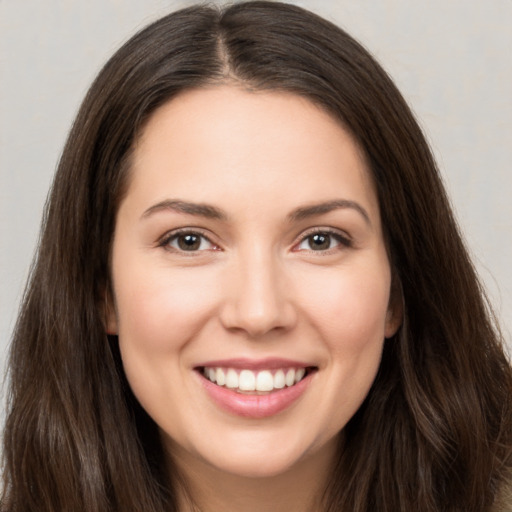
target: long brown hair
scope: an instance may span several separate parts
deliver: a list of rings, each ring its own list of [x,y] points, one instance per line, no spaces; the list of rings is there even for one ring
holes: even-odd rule
[[[323,107],[350,131],[365,152],[378,195],[385,235],[399,298],[403,301],[404,323],[395,337],[385,342],[381,367],[367,399],[345,428],[344,445],[325,492],[325,512],[496,511],[498,495],[506,488],[512,466],[512,372],[500,337],[455,222],[436,166],[422,132],[392,81],[364,48],[338,27],[300,8],[275,2],[247,2],[221,9],[204,6],[188,8],[164,17],[134,36],[106,64],[85,98],[64,149],[46,209],[41,238],[12,343],[10,359],[10,393],[4,439],[3,512],[116,511],[162,512],[176,510],[175,487],[178,476],[165,469],[157,428],[135,400],[124,377],[115,337],[106,336],[103,321],[104,298],[109,286],[109,255],[117,208],[129,181],[131,148],[146,120],[157,108],[183,90],[230,81],[255,90],[279,90],[301,95]]]

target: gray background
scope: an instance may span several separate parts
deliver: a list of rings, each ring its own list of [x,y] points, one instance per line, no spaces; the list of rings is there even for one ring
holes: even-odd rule
[[[292,2],[317,12],[345,28],[368,47],[390,73],[412,106],[431,143],[440,165],[461,226],[511,346],[512,318],[512,175],[511,171],[512,153],[512,0],[303,0]],[[88,86],[107,58],[134,32],[161,15],[193,2],[173,0],[0,0],[0,366],[3,361],[37,238],[41,214],[48,188],[69,127]]]

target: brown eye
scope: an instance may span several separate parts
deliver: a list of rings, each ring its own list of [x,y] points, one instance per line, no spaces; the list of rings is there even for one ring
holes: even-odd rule
[[[303,251],[313,251],[317,252],[328,251],[335,248],[350,247],[351,243],[350,239],[337,232],[323,231],[317,231],[305,236],[298,245],[296,250]]]
[[[181,232],[171,236],[162,244],[165,246],[175,251],[182,252],[195,252],[215,249],[215,245],[202,234],[194,232]]]
[[[201,244],[201,237],[197,235],[193,234],[189,234],[185,235],[181,235],[177,237],[177,243],[180,249],[186,251],[193,251],[198,250]]]
[[[324,233],[316,233],[318,234],[311,235],[307,237],[308,245],[311,250],[326,250],[330,248],[332,240],[331,239],[331,235]]]

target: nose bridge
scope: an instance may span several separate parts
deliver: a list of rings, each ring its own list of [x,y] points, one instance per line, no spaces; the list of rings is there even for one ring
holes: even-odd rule
[[[253,244],[246,250],[240,251],[232,268],[230,293],[224,312],[224,324],[227,328],[242,330],[253,337],[260,336],[272,330],[288,328],[293,324],[295,315],[286,290],[286,281],[280,258],[264,245]]]

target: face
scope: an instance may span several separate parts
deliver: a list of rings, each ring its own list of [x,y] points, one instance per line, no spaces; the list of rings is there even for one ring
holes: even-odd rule
[[[325,112],[301,97],[279,92],[247,92],[233,86],[218,86],[184,93],[157,110],[147,124],[135,148],[128,190],[118,210],[112,256],[113,306],[108,316],[108,332],[117,333],[126,376],[136,397],[160,429],[169,454],[180,461],[192,460],[228,473],[246,476],[269,476],[292,470],[304,462],[324,460],[343,428],[364,400],[377,372],[385,339],[395,333],[400,319],[390,309],[390,267],[383,238],[377,199],[363,156],[349,134]]]

